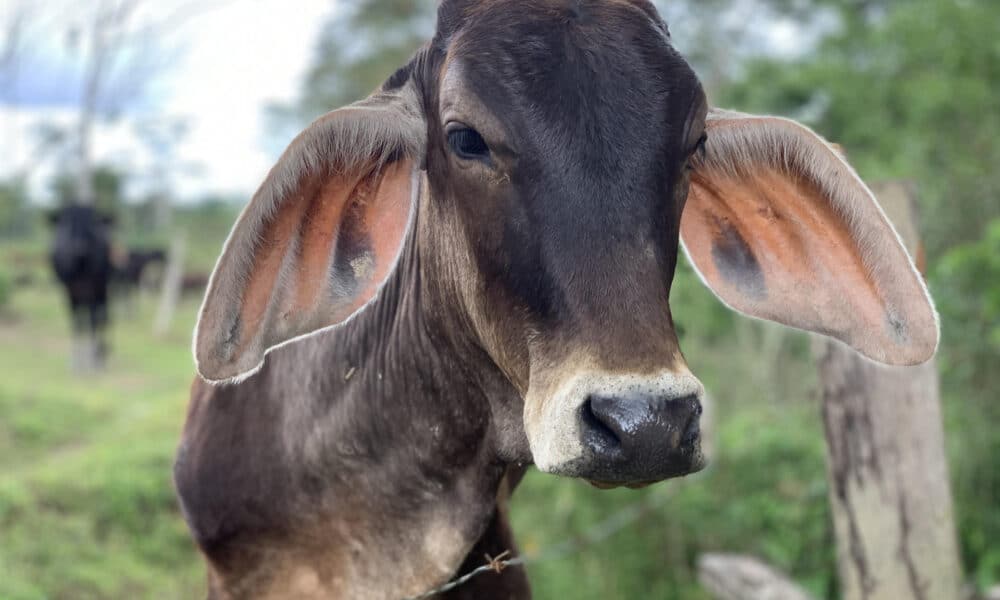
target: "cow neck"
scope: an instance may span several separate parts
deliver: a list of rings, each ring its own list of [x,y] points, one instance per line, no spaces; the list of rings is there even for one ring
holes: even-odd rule
[[[457,273],[436,271],[441,253],[446,252],[432,236],[421,235],[421,213],[419,209],[395,270],[375,301],[333,337],[337,343],[326,346],[331,358],[328,364],[339,364],[332,377],[347,378],[345,392],[335,401],[342,405],[336,412],[338,446],[343,447],[347,436],[360,452],[358,461],[340,460],[329,473],[340,482],[337,496],[354,496],[377,522],[366,523],[370,535],[386,544],[414,545],[406,550],[425,564],[413,566],[438,571],[429,581],[457,570],[469,549],[481,538],[495,512],[498,490],[508,463],[497,454],[497,436],[490,396],[508,391],[510,386],[476,343],[463,316],[452,282]],[[354,513],[351,518],[357,525],[367,520]]]

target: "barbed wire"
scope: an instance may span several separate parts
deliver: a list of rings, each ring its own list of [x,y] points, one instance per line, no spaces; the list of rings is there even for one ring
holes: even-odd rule
[[[507,558],[512,554],[509,549],[494,558],[485,554],[486,563],[418,596],[408,597],[402,600],[427,600],[439,594],[455,589],[481,574],[491,571],[498,574],[508,567],[547,561],[562,558],[578,552],[589,546],[608,538],[664,504],[673,497],[677,484],[670,487],[664,487],[662,493],[651,493],[617,511],[580,534],[557,543],[540,552]]]

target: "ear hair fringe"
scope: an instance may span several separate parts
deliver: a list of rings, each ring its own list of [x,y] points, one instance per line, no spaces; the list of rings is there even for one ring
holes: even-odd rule
[[[878,281],[892,280],[893,275],[885,256],[897,251],[905,258],[932,313],[935,330],[934,349],[935,353],[940,339],[939,317],[924,280],[917,270],[897,231],[885,214],[872,192],[845,159],[842,152],[804,125],[783,117],[753,115],[711,107],[706,119],[708,135],[705,155],[692,158],[696,170],[715,170],[726,176],[734,178],[752,177],[762,167],[770,167],[782,173],[803,179],[816,186],[830,202],[834,210],[841,217],[859,244],[862,262]],[[877,220],[890,231],[895,243],[890,242],[873,222]],[[888,306],[890,320],[903,321],[895,306]]]
[[[211,313],[208,300],[213,293],[223,294],[223,290],[242,289],[252,268],[254,251],[262,242],[263,225],[274,217],[283,200],[295,192],[304,177],[311,175],[322,177],[337,175],[362,166],[366,173],[377,172],[387,164],[404,157],[411,159],[418,165],[422,163],[425,145],[426,127],[414,83],[410,83],[390,92],[379,91],[368,98],[319,117],[291,142],[236,221],[224,245],[208,283],[193,336],[193,352],[196,369],[208,382],[198,356],[199,332],[205,318],[217,319],[216,327],[230,338],[238,323],[238,311],[220,310],[222,306],[232,307],[239,304],[240,298],[218,298]],[[223,381],[240,381],[260,369],[260,363],[251,369]],[[233,350],[233,339],[226,339],[221,349],[228,363]],[[226,269],[220,269],[225,256],[230,260]]]

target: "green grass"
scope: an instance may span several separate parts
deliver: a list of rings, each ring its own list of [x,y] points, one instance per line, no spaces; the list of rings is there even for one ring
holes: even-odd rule
[[[171,331],[162,339],[150,335],[155,300],[144,297],[134,318],[116,318],[111,337],[113,351],[105,373],[81,377],[70,372],[68,326],[58,290],[43,277],[33,286],[15,290],[0,322],[0,598],[192,598],[203,594],[204,570],[179,513],[170,481],[170,467],[182,424],[193,370],[188,345],[197,300],[183,302]],[[694,581],[694,561],[702,549],[744,550],[761,555],[821,588],[831,560],[826,529],[821,440],[810,404],[729,413],[717,435],[727,450],[707,472],[680,486],[674,482],[640,491],[598,491],[580,482],[531,473],[516,493],[513,514],[523,550],[532,553],[577,534],[644,495],[672,494],[640,520],[608,539],[572,555],[530,567],[537,598],[703,598]],[[778,412],[804,424],[790,437],[771,425]],[[799,547],[813,544],[812,559],[802,559]],[[750,394],[767,395],[751,386]],[[746,535],[769,530],[771,535]]]
[[[204,568],[179,513],[171,483],[171,465],[183,420],[193,371],[189,345],[198,300],[185,299],[169,334],[159,339],[150,333],[155,300],[144,298],[134,318],[117,317],[111,338],[113,351],[106,373],[82,377],[70,373],[68,326],[59,291],[43,276],[32,286],[15,289],[0,313],[0,599],[68,598],[196,598],[204,595]],[[559,558],[529,565],[536,599],[707,599],[696,582],[696,558],[706,550],[755,554],[788,573],[821,598],[837,598],[834,546],[828,511],[823,439],[806,336],[775,334],[773,329],[730,317],[685,273],[677,281],[674,304],[689,362],[713,394],[715,455],[705,473],[640,490],[598,491],[581,482],[530,472],[513,498],[512,515],[521,550],[531,556],[589,531],[595,524],[644,497],[652,506],[640,519],[606,539]],[[995,581],[1000,570],[994,531],[996,492],[981,485],[988,469],[995,468],[995,454],[970,452],[969,435],[953,435],[958,428],[996,442],[995,428],[969,418],[965,404],[946,399],[960,531],[971,577],[983,588]]]
[[[682,480],[673,480],[639,491],[624,489],[601,491],[579,482],[531,472],[515,495],[511,510],[522,549],[527,554],[543,553],[557,542],[588,532],[594,525],[644,497],[652,507],[638,520],[607,539],[562,558],[531,565],[529,571],[536,597],[546,599],[655,598],[685,600],[710,598],[696,583],[696,560],[706,551],[742,552],[758,556],[790,574],[821,598],[833,583],[834,558],[828,511],[821,430],[809,403],[795,407],[732,411],[720,420],[717,434],[720,450],[706,471]],[[796,425],[789,429],[774,427],[779,423]]]
[[[170,481],[170,465],[182,422],[192,371],[187,342],[196,304],[186,300],[170,333],[161,340],[150,335],[152,302],[143,302],[135,319],[118,319],[112,333],[113,353],[106,373],[81,377],[70,373],[68,329],[58,289],[43,284],[17,290],[0,321],[0,588],[0,598],[192,598],[203,588],[203,570],[176,506]]]

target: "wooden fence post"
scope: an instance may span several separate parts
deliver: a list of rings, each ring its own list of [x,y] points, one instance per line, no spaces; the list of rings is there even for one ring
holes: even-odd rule
[[[842,595],[843,600],[952,600],[960,597],[961,577],[945,449],[935,360],[917,367],[887,367],[873,364],[838,342],[818,339],[815,347],[822,393],[822,413],[827,441],[828,473]],[[923,261],[912,191],[902,182],[890,182],[872,188],[921,270]]]
[[[168,254],[162,282],[161,295],[153,328],[154,335],[161,337],[165,336],[169,330],[181,295],[184,271],[184,259],[186,243],[186,235],[182,232],[173,238]]]

